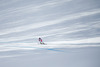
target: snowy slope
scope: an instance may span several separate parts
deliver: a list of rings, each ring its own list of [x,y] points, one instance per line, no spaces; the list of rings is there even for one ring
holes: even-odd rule
[[[63,45],[64,44],[58,45],[60,44],[56,45],[58,44],[47,45],[29,44],[16,44],[12,43],[14,44],[4,44],[1,46],[0,47],[1,51],[0,49],[0,67],[41,67],[39,66],[46,67],[67,67],[65,66],[72,67],[98,67],[100,66],[99,61],[100,63],[99,55],[100,57],[100,45],[98,44],[71,44],[67,45],[69,44]]]
[[[0,0],[0,67],[48,67],[100,67],[100,63],[99,65],[100,59],[100,33],[100,0]],[[40,45],[38,41],[38,40],[40,36],[47,45]]]

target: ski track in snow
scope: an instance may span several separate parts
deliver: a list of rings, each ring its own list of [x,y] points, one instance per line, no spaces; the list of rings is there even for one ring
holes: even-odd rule
[[[61,0],[44,1],[38,2],[40,1],[27,1],[29,2],[22,0],[23,1],[17,0],[13,1],[6,1],[6,3],[3,1],[1,1],[1,6],[0,4],[1,9],[0,14],[0,43],[5,42],[23,42],[32,42],[37,43],[39,37],[42,37],[45,42],[51,41],[49,42],[56,41],[66,41],[80,40],[90,38],[100,37],[100,31],[99,33],[100,27],[99,28],[100,23],[99,14],[100,14],[100,10],[98,2],[98,0],[94,2],[94,0],[90,1],[91,0],[87,1],[81,0],[82,1],[76,0],[77,1],[71,0],[65,0],[59,1]],[[16,5],[19,3],[21,5]],[[13,4],[13,8],[12,6]]]

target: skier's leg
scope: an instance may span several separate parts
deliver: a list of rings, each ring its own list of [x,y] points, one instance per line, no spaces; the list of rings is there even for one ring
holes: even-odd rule
[[[42,44],[41,41],[40,44]]]

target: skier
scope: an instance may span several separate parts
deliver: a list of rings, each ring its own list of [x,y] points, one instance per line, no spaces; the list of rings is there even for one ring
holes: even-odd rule
[[[39,40],[40,44],[44,44],[41,38],[39,38]]]
[[[46,45],[42,40],[40,37],[39,40],[40,44],[42,44]]]

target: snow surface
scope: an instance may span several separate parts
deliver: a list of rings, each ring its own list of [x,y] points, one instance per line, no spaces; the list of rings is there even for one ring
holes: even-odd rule
[[[71,44],[67,45],[69,44],[63,45],[64,44],[59,45],[61,44],[55,45],[56,44],[48,45],[50,44],[46,45],[32,44],[28,43],[30,44],[21,44],[17,43],[19,44],[6,44],[0,45],[0,67],[68,67],[66,66],[71,67],[98,67],[100,66],[99,61],[100,63],[100,46],[98,43],[97,45],[93,44],[79,44],[74,45],[76,44]]]
[[[18,44],[11,43],[13,44],[6,44],[0,45],[0,67],[68,67],[66,66],[71,67],[98,67],[100,66],[99,61],[100,63],[100,44],[94,44],[96,43],[89,44],[91,43],[87,44],[86,43],[84,44],[49,44],[48,42],[48,45],[33,44],[31,43],[28,44],[24,43],[20,44],[22,43],[16,43]]]
[[[100,67],[100,19],[100,0],[0,0],[0,67]],[[38,41],[38,39],[40,36],[47,45],[40,45]]]

